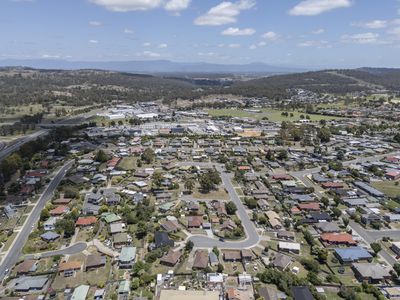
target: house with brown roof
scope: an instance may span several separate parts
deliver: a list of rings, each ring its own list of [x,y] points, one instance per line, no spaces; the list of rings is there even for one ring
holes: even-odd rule
[[[49,211],[50,215],[53,216],[60,216],[69,212],[70,210],[68,206],[61,205]]]
[[[179,230],[179,226],[177,222],[175,221],[169,220],[164,221],[166,222],[161,223],[161,227],[167,232],[169,233],[171,232],[175,232]]]
[[[17,275],[22,275],[35,272],[37,269],[38,260],[26,260],[16,266],[16,271]]]
[[[355,245],[358,243],[351,237],[353,236],[347,233],[324,233],[320,235],[320,237],[321,241],[328,244],[333,245]]]
[[[203,222],[203,218],[200,216],[188,216],[187,219],[187,227],[190,228],[200,228],[202,226]]]
[[[242,259],[241,251],[239,250],[223,250],[223,257],[224,261],[231,262],[241,261]]]
[[[93,216],[88,216],[90,217],[79,217],[75,224],[76,226],[83,227],[90,226],[94,225],[97,221],[97,218]]]
[[[192,268],[195,269],[205,269],[208,265],[208,260],[209,262],[208,256],[208,252],[204,250],[196,250],[195,254],[194,255],[194,262]]]
[[[88,255],[85,262],[85,270],[86,272],[90,270],[97,269],[105,266],[106,262],[106,257],[99,254],[90,254],[92,255]]]
[[[182,252],[180,251],[173,251],[171,248],[168,253],[163,256],[160,260],[160,264],[161,264],[172,267],[176,265],[179,261],[182,255]]]
[[[74,276],[77,271],[81,270],[82,266],[82,263],[79,261],[73,261],[65,262],[66,261],[59,263],[59,267],[58,271],[63,274],[64,277],[69,277]]]
[[[53,204],[60,205],[68,205],[72,200],[72,198],[65,198],[64,194],[60,194],[60,198],[53,201]]]

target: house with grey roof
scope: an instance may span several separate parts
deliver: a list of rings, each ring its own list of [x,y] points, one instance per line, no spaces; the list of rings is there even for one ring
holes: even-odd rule
[[[14,289],[17,292],[23,292],[25,293],[35,291],[39,291],[43,290],[48,282],[48,277],[44,276],[27,276],[25,277],[20,277],[16,279]]]
[[[136,247],[122,247],[121,252],[118,259],[119,264],[119,268],[124,269],[131,269],[135,261],[136,255]]]
[[[391,275],[388,268],[383,267],[381,264],[377,263],[353,263],[352,265],[352,269],[357,279],[362,282],[365,281],[372,284],[377,283],[378,283],[391,279]]]

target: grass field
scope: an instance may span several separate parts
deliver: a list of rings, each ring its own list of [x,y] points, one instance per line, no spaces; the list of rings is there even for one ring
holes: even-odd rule
[[[400,196],[400,180],[396,180],[398,181],[382,181],[372,182],[371,185],[375,188],[382,192],[389,197],[394,198],[398,196]]]
[[[125,157],[119,162],[118,167],[119,169],[127,171],[134,170],[137,166],[137,158],[132,156],[128,157]]]
[[[209,199],[224,200],[228,200],[229,198],[229,196],[222,187],[217,190],[213,190],[208,193],[205,194],[198,191],[197,190],[193,192],[193,193],[191,196],[196,199]]]
[[[213,109],[208,111],[209,115],[213,117],[227,116],[232,117],[243,118],[247,118],[260,120],[266,117],[270,121],[274,122],[291,121],[293,122],[301,119],[300,116],[302,115],[306,116],[307,114],[299,112],[288,112],[293,114],[293,116],[285,117],[280,114],[284,111],[277,110],[265,109],[261,109],[261,113],[254,113],[236,109]],[[340,119],[337,117],[312,114],[309,114],[311,121],[330,120],[335,120]]]

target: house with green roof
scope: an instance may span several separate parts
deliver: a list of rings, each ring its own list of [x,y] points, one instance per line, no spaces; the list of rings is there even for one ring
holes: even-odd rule
[[[85,300],[88,294],[90,287],[91,286],[85,285],[81,285],[76,288],[75,289],[72,295],[71,300]]]

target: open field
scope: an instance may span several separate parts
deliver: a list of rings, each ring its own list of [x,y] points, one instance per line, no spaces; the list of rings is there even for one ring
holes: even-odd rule
[[[198,191],[197,190],[193,192],[192,197],[198,199],[209,199],[224,200],[228,200],[229,198],[229,196],[223,188],[219,188],[218,190],[213,190],[208,193],[202,193]]]
[[[299,112],[293,111],[295,112],[288,112],[293,114],[293,117],[285,117],[280,114],[284,111],[277,110],[265,109],[261,109],[261,113],[254,113],[242,110],[232,109],[214,109],[206,111],[213,117],[225,116],[241,118],[247,118],[260,120],[264,118],[268,118],[268,120],[273,122],[292,121],[297,121],[301,119],[300,116],[302,115],[306,116],[306,113]],[[312,114],[309,114],[311,121],[330,120],[335,120],[340,118],[337,117]]]
[[[372,182],[371,185],[375,188],[382,192],[389,197],[394,198],[398,196],[400,196],[400,180],[396,180],[398,181],[382,181]]]

